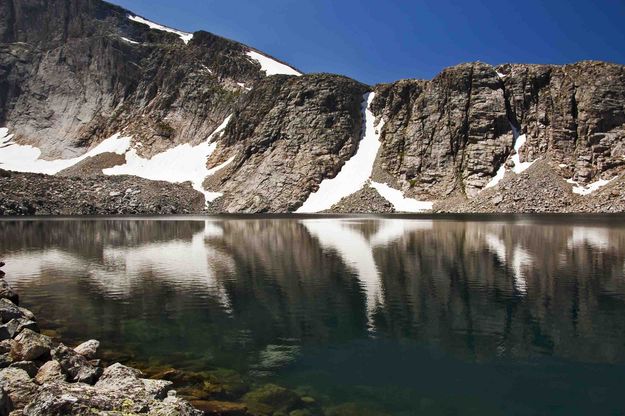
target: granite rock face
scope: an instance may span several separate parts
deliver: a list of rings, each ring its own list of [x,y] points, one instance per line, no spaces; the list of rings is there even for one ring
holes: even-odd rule
[[[362,122],[361,109],[364,94],[369,87],[342,76],[320,74],[299,77],[273,76],[259,83],[235,109],[234,115],[222,137],[222,145],[208,162],[216,165],[230,158],[235,159],[217,175],[209,177],[205,185],[208,190],[216,189],[225,194],[218,201],[219,210],[230,212],[284,212],[293,211],[299,207],[310,193],[315,191],[322,179],[334,177],[347,159],[356,152],[361,132]]]
[[[520,160],[524,162],[547,158],[562,166],[561,177],[575,180],[584,184],[600,178],[608,179],[622,172],[625,161],[623,150],[625,143],[625,66],[589,61],[564,66],[544,65],[503,65],[496,68],[482,63],[465,64],[446,69],[431,81],[406,80],[376,87],[377,96],[373,104],[374,113],[386,120],[381,137],[382,147],[375,170],[380,178],[393,178],[396,185],[408,193],[419,197],[439,200],[451,197],[475,197],[495,175],[514,153],[515,140],[522,135],[526,135],[526,144],[520,148]]]
[[[140,152],[151,155],[179,143],[196,143],[205,139],[227,116],[238,97],[246,91],[244,85],[250,85],[264,77],[260,64],[247,57],[248,47],[203,31],[197,32],[187,45],[175,34],[150,28],[146,25],[129,20],[129,11],[99,0],[7,0],[0,2],[0,124],[15,132],[17,141],[37,145],[46,157],[68,157],[85,152],[90,145],[121,131],[134,136],[134,140],[143,144]]]

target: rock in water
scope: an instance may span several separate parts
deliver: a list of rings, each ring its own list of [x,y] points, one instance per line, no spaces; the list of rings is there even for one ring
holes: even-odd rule
[[[96,358],[98,349],[100,345],[100,342],[96,340],[90,340],[81,344],[74,349],[74,351],[89,360]]]
[[[67,374],[71,381],[93,384],[97,381],[102,373],[102,369],[93,365],[83,356],[63,344],[61,344],[52,351],[52,358],[58,361],[62,369],[63,373]]]
[[[24,313],[11,301],[2,297],[0,300],[0,320],[2,324],[7,323],[13,319],[20,319],[25,317]]]

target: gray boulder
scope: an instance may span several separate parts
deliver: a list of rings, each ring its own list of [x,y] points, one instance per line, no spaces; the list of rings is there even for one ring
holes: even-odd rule
[[[63,373],[62,368],[59,362],[55,360],[50,360],[40,367],[35,377],[35,382],[41,385],[48,383],[59,382],[66,381],[66,377]]]
[[[2,279],[0,279],[0,298],[8,299],[16,305],[20,304],[19,303],[19,298],[18,294],[14,292],[6,280]]]
[[[32,401],[37,391],[37,386],[30,378],[26,371],[18,368],[6,368],[0,371],[0,387],[7,394],[14,409],[21,409]]]
[[[7,323],[13,319],[20,319],[25,317],[24,313],[11,301],[4,298],[0,298],[0,323]]]
[[[98,349],[100,345],[100,342],[96,340],[90,340],[81,344],[74,349],[74,351],[89,360],[96,358]]]
[[[50,337],[35,332],[29,329],[25,329],[14,339],[18,344],[18,353],[22,360],[29,361],[35,360],[47,356],[52,348],[52,341]]]
[[[71,381],[93,384],[97,381],[102,373],[102,369],[93,365],[83,356],[63,344],[61,344],[52,351],[52,357],[60,363],[63,373],[67,375]]]

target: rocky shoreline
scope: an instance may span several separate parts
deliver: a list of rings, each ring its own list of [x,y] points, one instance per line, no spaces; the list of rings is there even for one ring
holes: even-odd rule
[[[1,275],[0,280],[0,401],[0,416],[35,415],[125,415],[196,416],[204,414],[176,395],[171,381],[144,378],[139,370],[117,363],[107,366],[97,357],[100,343],[96,340],[90,340],[71,348],[42,333],[33,313],[19,305],[19,297]]]
[[[154,363],[147,365],[133,361],[131,356],[122,351],[112,351],[100,348],[100,341],[91,339],[72,348],[61,341],[55,331],[40,328],[40,323],[31,311],[20,306],[20,298],[4,278],[4,274],[0,269],[0,416],[88,415],[109,416],[190,416],[213,415],[236,416],[318,416],[387,415],[358,403],[346,403],[325,407],[304,391],[295,391],[270,383],[251,383],[234,370],[215,369],[199,372],[182,370]]]

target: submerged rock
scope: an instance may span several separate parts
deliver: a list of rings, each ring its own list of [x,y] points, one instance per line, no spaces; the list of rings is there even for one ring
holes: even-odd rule
[[[299,396],[295,393],[283,387],[272,384],[266,384],[250,392],[244,396],[244,401],[248,408],[250,413],[256,416],[272,415],[277,412],[287,413],[292,410],[294,410],[301,404]]]

